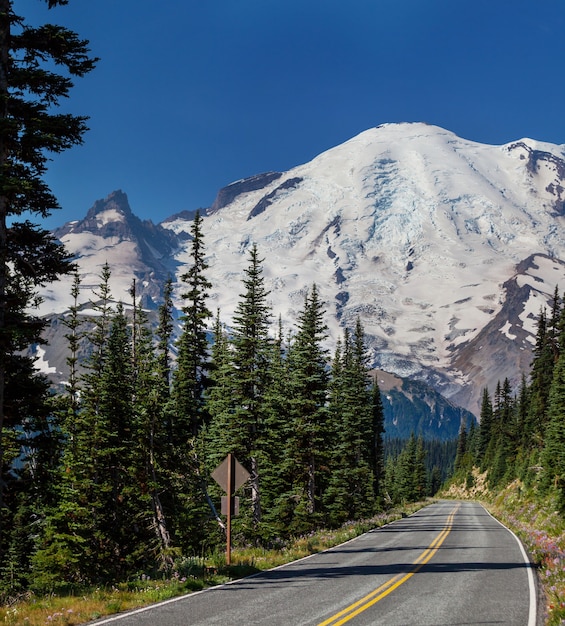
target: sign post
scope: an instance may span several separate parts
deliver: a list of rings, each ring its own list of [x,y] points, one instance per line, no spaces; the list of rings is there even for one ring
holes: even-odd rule
[[[227,470],[227,521],[226,544],[226,564],[231,566],[231,523],[232,501],[232,494],[234,473],[233,460],[236,458],[230,453],[228,453],[227,458],[228,467]]]
[[[238,488],[242,486],[250,477],[249,472],[240,464],[232,453],[228,453],[226,459],[212,472],[211,476],[226,493],[226,513],[227,517],[226,532],[226,564],[231,566],[231,526],[232,514],[236,515],[238,511],[238,507],[235,501],[236,499],[234,495]]]

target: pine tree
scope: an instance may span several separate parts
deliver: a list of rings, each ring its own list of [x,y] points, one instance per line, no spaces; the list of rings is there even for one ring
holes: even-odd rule
[[[543,478],[542,483],[545,487],[552,487],[556,489],[559,495],[559,504],[561,511],[565,514],[565,353],[561,353],[555,368],[552,383],[549,394],[548,413],[548,421],[542,455]]]
[[[505,379],[502,384],[498,381],[496,389],[493,416],[493,426],[491,439],[487,449],[486,460],[489,471],[489,480],[493,486],[513,477],[516,452],[518,445],[518,435],[516,431],[516,405],[509,380]]]
[[[68,95],[73,84],[72,77],[86,75],[94,66],[96,61],[88,56],[87,42],[79,39],[76,34],[62,27],[46,25],[35,28],[26,26],[23,18],[15,14],[12,0],[0,0],[0,508],[4,517],[4,488],[9,457],[5,456],[7,429],[17,429],[26,415],[26,402],[31,398],[36,401],[38,392],[33,363],[28,362],[20,353],[33,343],[39,343],[44,321],[33,315],[32,308],[37,302],[37,288],[72,270],[70,258],[50,233],[28,220],[18,221],[24,213],[44,217],[59,205],[43,180],[49,153],[58,153],[80,142],[86,129],[86,118],[53,112],[60,100]],[[49,8],[66,4],[66,0],[48,0]],[[56,73],[53,68],[64,68],[64,73]]]
[[[83,322],[78,315],[80,305],[78,299],[80,292],[80,277],[77,270],[74,275],[73,284],[71,290],[71,295],[73,302],[69,310],[69,316],[61,321],[69,329],[64,338],[68,341],[69,356],[66,358],[66,362],[69,367],[69,377],[67,385],[68,401],[68,410],[66,418],[67,424],[67,429],[70,439],[69,445],[73,445],[75,424],[79,409],[79,391],[80,393],[78,366],[79,362],[78,356],[81,336],[80,331]]]
[[[265,397],[269,384],[269,360],[271,353],[271,342],[269,336],[270,308],[266,301],[269,293],[265,288],[262,264],[256,245],[252,246],[249,258],[249,265],[246,269],[243,284],[245,291],[240,297],[233,319],[233,336],[234,392],[234,414],[229,434],[233,437],[232,446],[237,455],[244,462],[251,474],[250,482],[253,522],[255,526],[261,521],[261,514],[258,457],[258,445],[264,425],[265,413]]]
[[[315,284],[306,296],[304,307],[298,317],[298,330],[289,350],[289,359],[290,377],[288,394],[290,398],[290,413],[292,428],[287,444],[287,455],[294,468],[293,479],[293,495],[296,505],[294,509],[292,525],[296,532],[302,532],[312,528],[313,524],[319,523],[322,510],[322,500],[328,479],[328,460],[331,431],[327,402],[329,390],[328,352],[324,344],[327,337],[327,327],[324,321],[324,309]]]
[[[175,405],[175,437],[183,442],[190,436],[196,436],[206,420],[204,413],[204,394],[207,382],[206,375],[208,351],[207,324],[212,315],[206,304],[211,283],[205,278],[205,272],[208,266],[205,260],[201,217],[198,210],[191,227],[192,242],[191,249],[192,266],[181,278],[189,290],[181,294],[184,301],[181,319],[183,326],[181,335],[178,341],[178,350],[177,367],[173,379],[173,397]]]
[[[470,421],[469,429],[467,439],[467,447],[469,458],[469,463],[471,467],[477,462],[478,453],[480,438],[480,431],[474,419]]]
[[[464,467],[465,463],[465,456],[467,452],[467,434],[466,423],[461,423],[458,439],[457,449],[454,467],[455,472],[459,472]]]
[[[206,433],[208,471],[212,470],[231,452],[244,467],[250,472],[251,476],[245,488],[245,501],[240,507],[240,515],[234,521],[238,529],[245,533],[248,538],[257,539],[262,514],[259,464],[265,453],[263,449],[265,424],[269,417],[267,395],[271,384],[270,361],[273,356],[272,342],[269,336],[270,308],[267,302],[268,292],[265,288],[262,263],[255,245],[250,250],[249,265],[244,272],[243,284],[245,291],[241,294],[233,319],[231,334],[229,339],[219,320],[219,311],[214,330],[215,339],[210,366],[211,387],[207,395],[207,408],[212,419]]]
[[[103,391],[104,382],[113,378],[108,362],[110,334],[115,313],[112,307],[109,281],[112,273],[106,263],[102,268],[99,287],[94,292],[90,305],[96,313],[89,321],[92,329],[86,334],[91,349],[86,364],[86,371],[80,380],[81,389],[80,406],[70,419],[60,422],[67,444],[63,452],[58,487],[58,503],[48,518],[40,548],[34,558],[33,585],[42,590],[54,590],[63,580],[73,585],[104,581],[110,574],[113,551],[107,531],[111,523],[102,528],[108,505],[107,495],[114,489],[108,478],[108,468],[103,459],[110,451],[110,426],[108,413],[112,410],[108,393]],[[128,397],[131,392],[129,385],[118,391],[120,398]]]
[[[220,317],[219,309],[216,315],[213,331],[213,341],[211,349],[211,357],[209,365],[210,377],[210,384],[206,394],[206,409],[210,416],[210,424],[205,434],[206,446],[207,469],[210,474],[223,460],[228,452],[233,451],[230,431],[233,426],[231,422],[234,410],[234,382],[232,357],[229,339]]]
[[[139,519],[133,520],[147,533],[147,542],[139,541],[139,554],[135,555],[138,562],[146,562],[151,568],[152,564],[150,555],[154,552],[159,568],[169,572],[173,564],[173,549],[169,521],[162,495],[170,490],[166,464],[169,457],[167,450],[168,439],[166,418],[168,386],[164,389],[167,381],[164,377],[164,361],[162,353],[155,353],[153,336],[148,325],[147,315],[140,304],[133,302],[137,310],[134,319],[137,328],[133,330],[133,335],[137,337],[134,347],[135,352],[133,361],[135,365],[132,384],[133,398],[133,429],[131,459],[131,470],[136,488],[131,496],[139,501]],[[156,546],[153,551],[147,552],[147,544]]]
[[[397,490],[397,483],[398,455],[390,455],[386,457],[385,463],[384,486],[383,484],[384,492],[384,500],[387,507],[395,505],[400,501]]]
[[[555,338],[553,328],[548,328],[546,312],[542,310],[539,315],[536,342],[534,349],[534,358],[532,363],[531,374],[529,414],[525,426],[525,433],[532,446],[540,448],[542,444],[547,417],[547,410],[549,391],[553,375],[555,360]]]
[[[484,388],[483,390],[480,414],[480,430],[478,452],[478,460],[482,468],[484,469],[485,457],[487,453],[487,449],[492,436],[493,424],[493,410],[491,398],[487,388]]]
[[[292,488],[294,465],[288,460],[286,444],[292,434],[292,423],[290,417],[290,399],[288,395],[288,383],[290,379],[289,365],[283,331],[282,322],[279,317],[278,333],[272,344],[272,355],[269,360],[270,382],[265,395],[265,405],[266,409],[260,443],[261,457],[262,534],[266,537],[284,536],[288,531],[292,516]]]
[[[112,321],[108,340],[106,357],[98,390],[99,400],[96,428],[99,443],[97,447],[97,470],[96,483],[98,500],[96,514],[100,540],[100,555],[109,561],[100,564],[119,579],[123,574],[124,561],[128,558],[133,541],[137,540],[134,523],[132,488],[132,480],[129,472],[133,447],[133,415],[132,398],[133,394],[132,339],[122,304],[118,303],[117,309]]]
[[[163,292],[163,303],[159,306],[158,315],[158,325],[156,330],[158,359],[160,375],[160,382],[159,386],[162,400],[164,404],[168,402],[170,394],[171,374],[171,346],[174,327],[173,320],[173,305],[172,296],[173,290],[171,277],[169,276],[165,284]]]
[[[394,475],[394,489],[397,503],[406,502],[414,502],[417,498],[417,492],[415,479],[416,477],[416,457],[418,444],[416,438],[412,433],[404,448],[398,457],[396,464]]]
[[[191,266],[180,278],[186,289],[181,294],[183,301],[181,320],[182,324],[181,334],[177,341],[177,366],[173,373],[170,406],[165,415],[169,437],[171,455],[167,463],[170,470],[172,500],[171,504],[172,516],[175,523],[174,538],[183,548],[188,549],[197,545],[203,529],[203,468],[198,448],[203,429],[209,421],[206,403],[206,392],[208,385],[209,356],[208,323],[213,316],[206,304],[211,286],[205,275],[208,265],[205,258],[201,215],[197,212],[191,226]],[[168,349],[164,343],[170,336],[170,292],[165,291],[165,306],[161,310],[161,323],[159,332],[161,337],[160,351],[163,359],[161,368],[164,376],[168,375],[166,356]]]
[[[363,328],[358,319],[353,336],[345,329],[343,344],[343,354],[337,375],[332,371],[334,380],[332,384],[333,390],[330,408],[332,415],[334,446],[332,464],[332,474],[328,491],[334,501],[332,523],[368,516],[374,512],[375,502],[373,489],[374,479],[372,471],[372,463],[374,456],[375,435],[373,429],[373,412]]]
[[[416,449],[414,457],[414,473],[413,477],[414,485],[414,495],[413,497],[415,501],[422,501],[427,495],[427,482],[426,462],[426,453],[422,437],[418,437],[416,444]]]
[[[385,431],[384,422],[384,410],[382,402],[381,394],[376,375],[375,375],[371,389],[372,429],[373,444],[370,456],[370,464],[373,475],[373,491],[375,499],[375,503],[379,509],[382,505],[384,496],[383,490],[384,486],[384,441],[383,439]]]

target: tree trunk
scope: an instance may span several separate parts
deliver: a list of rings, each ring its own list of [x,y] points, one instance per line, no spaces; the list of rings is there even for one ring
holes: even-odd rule
[[[315,462],[313,456],[312,456],[308,465],[308,476],[307,489],[308,511],[312,515],[315,511]]]
[[[152,502],[154,527],[160,547],[160,557],[162,564],[165,569],[171,569],[173,565],[173,559],[170,553],[170,535],[168,531],[164,512],[157,489],[157,474],[155,468],[154,454],[155,428],[155,417],[151,424],[149,448],[149,463],[153,488],[151,491],[151,498]]]
[[[253,520],[255,524],[259,524],[261,520],[261,505],[260,498],[259,479],[257,459],[255,457],[251,457],[251,474],[250,479]]]
[[[4,458],[4,442],[2,434],[4,423],[4,399],[6,364],[9,348],[9,341],[6,328],[7,264],[7,227],[8,201],[3,185],[0,189],[0,511],[4,505],[4,480],[2,471]],[[8,68],[10,37],[10,0],[0,0],[0,124],[8,117]],[[0,134],[0,181],[4,180],[8,155],[5,133],[7,125],[3,124]],[[3,530],[0,525],[0,535]]]

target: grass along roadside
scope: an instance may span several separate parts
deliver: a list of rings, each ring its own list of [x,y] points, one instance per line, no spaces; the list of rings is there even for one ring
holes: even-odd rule
[[[487,505],[490,511],[507,526],[513,530],[523,543],[537,569],[538,580],[546,596],[545,623],[549,626],[565,625],[565,518],[558,513],[555,499],[551,497],[533,499],[532,491],[526,491],[519,481],[514,481],[490,503]]]
[[[539,607],[540,611],[544,611],[545,625],[550,626],[559,626],[565,624],[565,518],[558,511],[557,503],[554,496],[542,496],[533,488],[526,488],[521,481],[515,480],[498,493],[490,492],[487,485],[486,473],[482,474],[473,469],[473,480],[469,482],[470,488],[465,484],[453,484],[443,495],[447,497],[478,500],[498,519],[514,532],[520,539],[536,567],[537,577],[546,600],[545,607]]]
[[[109,615],[146,606],[158,602],[220,584],[261,571],[285,564],[343,543],[370,530],[384,525],[418,510],[428,503],[423,502],[404,506],[381,513],[369,519],[347,523],[336,530],[320,530],[297,538],[280,549],[249,548],[232,549],[232,566],[226,566],[224,553],[216,554],[208,558],[193,557],[180,560],[174,573],[170,578],[153,579],[144,574],[137,580],[84,590],[74,595],[65,596],[52,594],[40,597],[30,594],[13,599],[0,608],[0,623],[25,626],[64,625],[72,626],[82,624]]]

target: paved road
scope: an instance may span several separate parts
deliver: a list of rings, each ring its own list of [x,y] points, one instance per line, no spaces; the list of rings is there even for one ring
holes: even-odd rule
[[[532,571],[516,538],[476,503],[443,501],[424,508],[412,516],[371,532],[333,549],[271,571],[135,612],[97,621],[96,624],[151,626],[219,625],[224,626],[336,626],[347,623],[353,626],[383,625],[390,626],[428,626],[481,624],[522,626],[536,626],[535,596]]]

